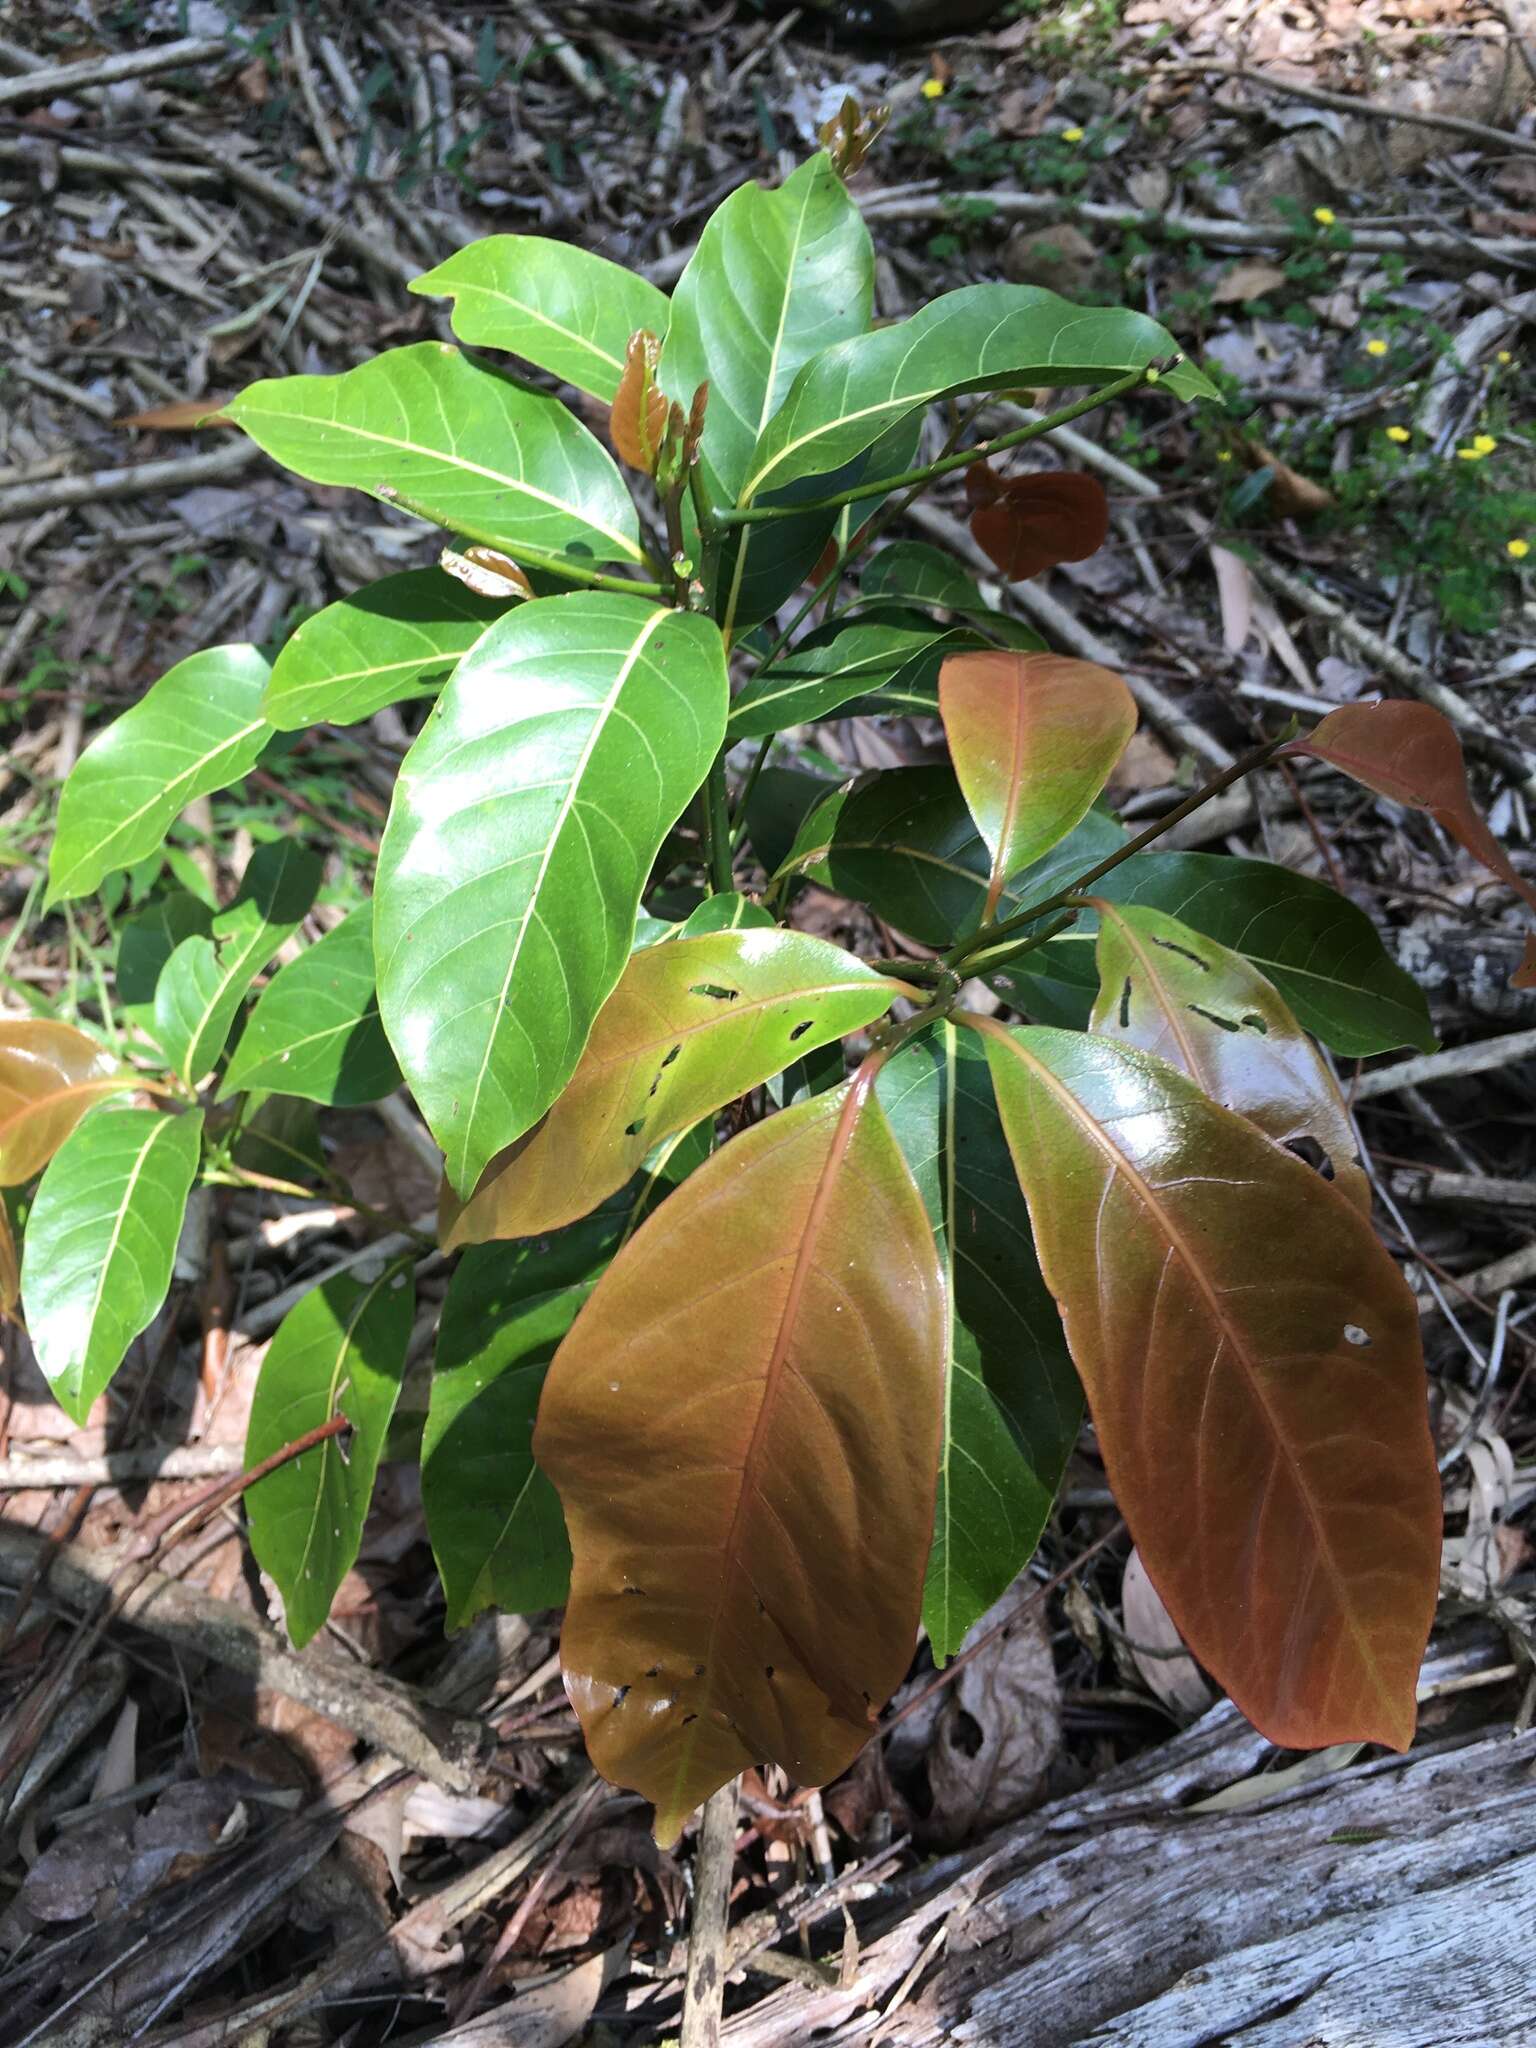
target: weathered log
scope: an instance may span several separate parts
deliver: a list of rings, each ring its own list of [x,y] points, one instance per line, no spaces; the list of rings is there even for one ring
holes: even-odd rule
[[[1357,1764],[1235,1807],[1200,1811],[1205,1793],[1250,1773],[1267,1748],[1227,1702],[1160,1751],[1035,1815],[972,1857],[946,1859],[926,1897],[866,1950],[850,1988],[777,1992],[731,2022],[724,2038],[736,2048],[879,2039],[886,2048],[936,2048],[940,2042],[1004,2048],[1367,2048],[1526,2048],[1536,2037],[1536,1785],[1536,1732],[1516,1737],[1506,1726]]]

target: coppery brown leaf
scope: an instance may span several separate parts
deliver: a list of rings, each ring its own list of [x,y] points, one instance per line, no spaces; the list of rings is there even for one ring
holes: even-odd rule
[[[139,1086],[137,1076],[123,1070],[91,1037],[67,1024],[41,1018],[0,1018],[0,1186],[17,1186],[41,1170],[90,1107],[106,1096]]]
[[[655,1800],[657,1840],[669,1845],[694,1807],[749,1764],[773,1759],[802,1784],[822,1784],[849,1766],[911,1658],[932,1521],[946,1336],[943,1277],[920,1197],[873,1092],[869,1062],[851,1084],[785,1111],[730,1143],[668,1199],[615,1259],[560,1349],[544,1389],[533,1447],[562,1497],[575,1559],[561,1643],[565,1678],[594,1762],[604,1775]]]
[[[642,328],[630,337],[623,371],[611,411],[610,429],[615,449],[625,463],[652,476],[668,429],[669,401],[655,382],[662,349],[658,336]]]
[[[1087,559],[1103,545],[1108,533],[1108,500],[1097,480],[1083,473],[1055,472],[1001,479],[982,461],[966,471],[967,498],[973,508],[969,525],[974,539],[1007,580],[1025,580],[1061,563]]]
[[[1425,703],[1388,700],[1372,704],[1348,704],[1327,715],[1311,733],[1301,736],[1280,751],[1288,755],[1313,755],[1395,802],[1426,812],[1480,863],[1536,909],[1536,885],[1518,872],[1473,803],[1467,782],[1462,749],[1454,728],[1442,714]],[[1511,978],[1512,987],[1536,986],[1536,938],[1528,938],[1523,962]]]
[[[1301,1749],[1367,1739],[1405,1750],[1414,1735],[1417,1676],[1439,1589],[1441,1513],[1416,1306],[1402,1276],[1358,1212],[1319,1177],[1161,1060],[1100,1037],[963,1017],[984,1036],[1006,1135],[1028,1203],[1041,1262],[1088,1396],[1110,1482],[1156,1588],[1189,1647],[1272,1742]]]
[[[1090,1028],[1162,1057],[1190,1076],[1209,1097],[1252,1121],[1277,1143],[1304,1151],[1307,1140],[1320,1149],[1335,1185],[1367,1217],[1372,1200],[1347,1109],[1330,1067],[1296,1021],[1278,991],[1249,961],[1158,909],[1090,899],[1101,917],[1097,954],[1100,988]]]

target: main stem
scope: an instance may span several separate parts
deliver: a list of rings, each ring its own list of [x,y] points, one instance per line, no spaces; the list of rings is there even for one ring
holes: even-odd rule
[[[777,506],[750,506],[723,509],[716,515],[723,525],[741,525],[837,509],[859,501],[928,482],[1048,433],[1156,379],[1164,366],[1147,364],[1097,389],[1068,407],[980,444],[886,478],[865,481],[818,499]]]
[[[1240,756],[1230,767],[1110,855],[1042,901],[980,930],[959,942],[944,958],[946,964],[970,975],[1005,963],[1000,960],[988,961],[987,955],[1002,950],[1014,957],[1025,948],[999,948],[999,941],[1057,911],[1067,909],[1076,897],[1234,783],[1266,764],[1292,737],[1290,730]]]

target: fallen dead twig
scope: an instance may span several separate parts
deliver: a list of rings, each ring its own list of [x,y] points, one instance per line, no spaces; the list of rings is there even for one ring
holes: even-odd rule
[[[100,470],[86,476],[62,477],[0,491],[0,523],[53,510],[91,504],[102,500],[140,495],[184,485],[203,483],[236,475],[256,458],[255,444],[242,440],[210,453]]]
[[[244,1456],[237,1445],[148,1446],[89,1457],[14,1455],[0,1462],[0,1492],[43,1490],[83,1486],[116,1486],[150,1480],[195,1480],[221,1477],[241,1471]]]
[[[73,64],[32,69],[15,78],[0,80],[0,106],[13,105],[27,100],[71,94],[161,72],[219,60],[236,54],[231,44],[222,38],[186,37],[174,42],[87,59]]]
[[[344,1663],[311,1645],[302,1655],[290,1649],[269,1626],[244,1609],[189,1586],[162,1572],[149,1570],[123,1603],[120,1619],[193,1656],[208,1658],[307,1707],[452,1792],[473,1790],[486,1731],[480,1721],[427,1706],[413,1690],[354,1663]],[[113,1589],[120,1560],[115,1555],[65,1543],[52,1551],[48,1538],[31,1529],[0,1523],[0,1581],[17,1586],[34,1570],[48,1564],[47,1589],[70,1607],[90,1611]]]
[[[1350,115],[1397,121],[1439,129],[1469,138],[1499,152],[1536,156],[1536,141],[1511,130],[1499,128],[1465,117],[1407,106],[1393,105],[1333,92],[1249,67],[1212,60],[1180,59],[1160,62],[1156,67],[1160,72],[1197,73],[1241,80],[1297,100]]]
[[[1349,1092],[1353,1103],[1431,1082],[1480,1073],[1511,1065],[1536,1056],[1536,1028],[1476,1042],[1417,1057],[1362,1074]]]
[[[739,1781],[735,1779],[710,1796],[704,1807],[698,1838],[681,2031],[681,2048],[718,2048],[725,1990],[729,1900],[734,1863]]]

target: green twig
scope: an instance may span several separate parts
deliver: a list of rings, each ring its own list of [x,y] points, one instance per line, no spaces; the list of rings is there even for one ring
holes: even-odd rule
[[[945,957],[945,964],[974,974],[979,959],[997,950],[999,940],[1067,906],[1095,882],[1153,842],[1235,782],[1266,764],[1294,736],[1294,718],[1285,732],[1240,756],[1230,767],[1111,854],[1044,900],[980,930],[957,943]],[[1007,950],[1010,959],[1044,941],[1043,937],[1028,947]]]
[[[992,455],[1047,434],[1155,379],[1168,365],[1153,363],[1142,367],[1098,389],[1066,408],[985,442],[887,478],[867,480],[819,499],[775,506],[746,506],[722,510],[719,517],[723,525],[747,524],[836,509],[855,502],[915,486],[922,487],[937,478],[986,459]]]

